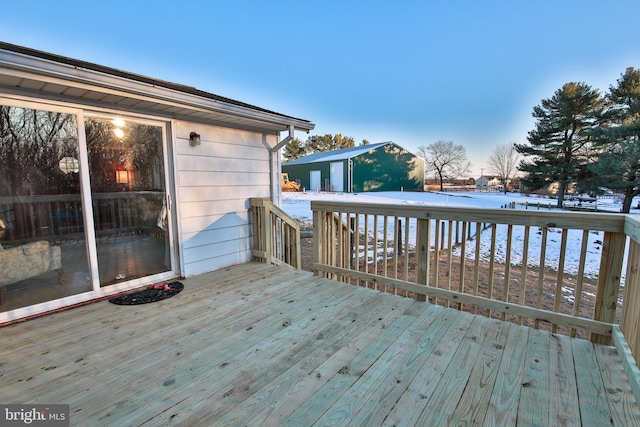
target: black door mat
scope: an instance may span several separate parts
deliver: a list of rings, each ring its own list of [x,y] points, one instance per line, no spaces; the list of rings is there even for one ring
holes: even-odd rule
[[[183,290],[184,286],[182,283],[176,281],[166,284],[156,285],[152,285],[146,289],[117,297],[115,298],[109,299],[109,302],[119,305],[136,305],[149,303],[163,300],[178,294]]]

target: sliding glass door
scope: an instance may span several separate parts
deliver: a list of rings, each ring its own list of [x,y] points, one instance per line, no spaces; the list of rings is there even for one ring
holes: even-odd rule
[[[74,295],[92,290],[85,240],[84,210],[82,205],[77,117],[72,114],[28,108],[0,105],[0,312],[7,311]]]
[[[91,193],[100,285],[104,286],[165,272],[171,271],[171,256],[168,228],[168,213],[163,143],[164,127],[116,119],[94,118],[85,118],[85,127],[91,186]]]
[[[65,304],[75,303],[74,296],[114,285],[116,289],[126,289],[173,276],[175,257],[172,253],[171,210],[167,189],[166,126],[162,123],[90,115],[74,110],[52,111],[30,105],[14,106],[0,100],[0,313],[64,298],[71,297]]]

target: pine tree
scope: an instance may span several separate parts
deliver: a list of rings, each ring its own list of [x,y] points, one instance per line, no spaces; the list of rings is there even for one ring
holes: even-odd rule
[[[629,213],[633,197],[640,195],[640,70],[629,67],[617,82],[617,86],[611,86],[607,98],[607,108],[606,115],[610,121],[609,125],[594,130],[596,145],[601,151],[597,161],[587,166],[591,176],[584,187],[593,190],[605,188],[624,192],[623,213]]]
[[[355,147],[355,140],[351,137],[345,137],[340,134],[333,135],[331,134],[325,134],[324,136],[316,135],[308,137],[305,146],[307,153],[315,153],[347,148]]]
[[[592,136],[591,131],[598,126],[604,100],[598,91],[593,89],[588,84],[571,82],[564,85],[561,89],[557,90],[552,98],[542,100],[541,105],[535,106],[532,114],[536,119],[535,128],[527,134],[528,144],[516,144],[516,150],[527,158],[520,163],[519,169],[527,174],[523,179],[524,183],[533,190],[544,188],[556,181],[559,185],[557,207],[562,207],[565,194],[570,184],[577,182],[593,155]]]
[[[297,137],[285,145],[283,152],[283,156],[286,161],[291,161],[303,157],[307,154],[305,146],[301,140]]]

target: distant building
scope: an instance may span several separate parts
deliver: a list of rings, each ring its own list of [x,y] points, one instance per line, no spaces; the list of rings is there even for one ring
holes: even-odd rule
[[[485,176],[482,176],[477,179],[475,184],[476,188],[476,190],[481,191],[487,191],[489,186],[488,181],[489,183],[489,177]]]
[[[369,145],[312,154],[283,164],[282,171],[288,173],[290,180],[299,180],[302,186],[308,191],[363,192],[383,191],[424,190],[424,160],[416,156],[405,149],[392,142],[385,142]]]
[[[500,177],[496,176],[482,176],[476,180],[476,190],[481,191],[500,191],[504,190],[504,186]],[[508,189],[511,184],[510,178],[506,183]]]

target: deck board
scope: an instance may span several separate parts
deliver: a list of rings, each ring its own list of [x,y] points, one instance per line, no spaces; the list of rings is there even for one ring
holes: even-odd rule
[[[272,378],[262,389],[255,393],[241,405],[235,407],[221,418],[216,420],[222,424],[249,425],[263,425],[271,423],[277,424],[302,402],[309,399],[315,392],[314,382],[320,383],[324,373],[338,371],[341,367],[346,365],[361,347],[370,343],[378,336],[383,327],[373,329],[369,327],[369,322],[353,322],[351,328],[345,328],[346,333],[338,343],[341,349],[348,349],[340,353],[340,357],[333,357],[326,359],[328,354],[338,354],[325,347],[328,336],[326,330],[318,332],[315,337],[316,344],[313,352],[307,356],[292,361],[279,376]],[[265,421],[272,415],[277,415],[280,420]]]
[[[474,405],[474,402],[468,402],[469,393],[473,394],[475,386],[474,381],[483,369],[486,355],[490,352],[489,348],[508,326],[505,322],[483,318],[476,316],[456,350],[451,356],[451,362],[437,385],[438,392],[433,393],[426,408],[421,414],[417,421],[419,425],[441,426],[456,425],[458,421],[463,425],[469,425],[470,419],[466,423],[463,419],[470,408],[462,408],[466,404]]]
[[[566,336],[557,334],[552,334],[550,338],[550,364],[549,368],[550,386],[550,403],[549,416],[550,420],[555,421],[557,425],[572,425],[580,424],[580,413],[578,405],[579,403],[575,374],[575,369],[571,345],[570,338]]]
[[[626,375],[621,375],[624,371],[620,358],[616,357],[617,353],[615,347],[595,346],[594,348],[598,362],[600,375],[603,379],[604,384],[616,385],[615,386],[606,388],[606,395],[615,424],[619,425],[640,426],[640,407],[633,397]]]
[[[384,419],[387,410],[385,404],[390,405],[400,397],[402,391],[406,389],[405,385],[420,367],[421,355],[431,339],[424,334],[425,328],[442,329],[442,321],[436,312],[422,311],[411,324],[399,333],[397,337],[382,354],[374,350],[374,354],[379,354],[377,359],[358,379],[353,385],[337,398],[336,402],[316,421],[320,424],[347,425],[376,425],[380,423],[372,421],[377,417]],[[433,337],[441,338],[435,331]]]
[[[459,346],[466,330],[473,320],[473,316],[460,316],[457,310],[447,310],[442,312],[442,317],[448,326],[445,332],[446,339],[441,339],[430,353],[425,355],[423,365],[426,369],[421,369],[416,375],[406,391],[398,401],[382,424],[388,426],[407,424],[414,426],[429,402],[429,398],[435,395],[440,379],[444,376],[445,372],[451,361],[451,356]]]
[[[224,310],[210,326],[204,326],[192,336],[178,341],[174,346],[179,349],[193,349],[187,352],[181,350],[180,359],[170,358],[169,364],[146,366],[133,372],[135,377],[147,378],[150,373],[165,369],[168,373],[162,382],[163,388],[161,396],[153,384],[141,394],[132,389],[133,396],[114,411],[103,410],[103,416],[108,415],[109,420],[122,420],[136,425],[139,416],[146,417],[155,411],[158,415],[165,411],[165,404],[179,402],[193,409],[206,405],[209,412],[215,413],[216,408],[230,399],[207,401],[207,394],[218,394],[228,398],[234,390],[240,389],[243,379],[240,372],[255,372],[250,363],[260,363],[266,358],[272,362],[276,351],[286,348],[288,343],[277,342],[295,332],[288,325],[306,325],[316,316],[318,324],[335,313],[334,309],[359,298],[346,288],[335,290],[326,287],[314,295],[309,295],[304,288],[289,286],[290,293],[278,294],[277,299],[266,299],[249,306],[245,305],[240,312]],[[214,377],[219,387],[202,392]],[[290,311],[297,303],[306,310]],[[177,421],[187,414],[177,414]],[[166,403],[157,404],[160,396]],[[211,347],[216,348],[215,354],[211,354]],[[376,297],[372,295],[365,295],[370,299]]]
[[[520,395],[523,382],[525,355],[530,328],[510,323],[508,336],[501,359],[498,373],[483,424],[494,426],[511,426],[516,425]]]
[[[390,425],[515,425],[639,425],[640,411],[614,349],[480,316],[316,277],[307,272],[255,263],[249,263],[184,280],[185,290],[169,300],[138,306],[120,306],[101,302],[46,316],[0,329],[0,401],[20,403],[70,403],[72,425]]]
[[[609,425],[612,419],[612,415],[606,397],[606,387],[600,375],[599,366],[593,345],[585,341],[576,340],[571,342],[573,350],[577,384],[577,390],[580,402],[581,418],[585,425]]]
[[[539,330],[534,330],[529,332],[529,338],[525,358],[525,369],[522,386],[520,393],[520,398],[517,425],[535,425],[544,426],[553,425],[549,419],[549,401],[550,395],[549,384],[550,380],[549,375],[549,358],[550,350],[549,346],[550,334],[547,332]]]
[[[454,412],[448,418],[448,425],[479,425],[485,417],[488,407],[491,395],[489,391],[493,389],[498,373],[499,366],[505,347],[510,344],[506,342],[509,331],[509,323],[496,321],[491,325],[490,333],[485,336],[482,341],[482,346],[473,367],[467,384]]]

